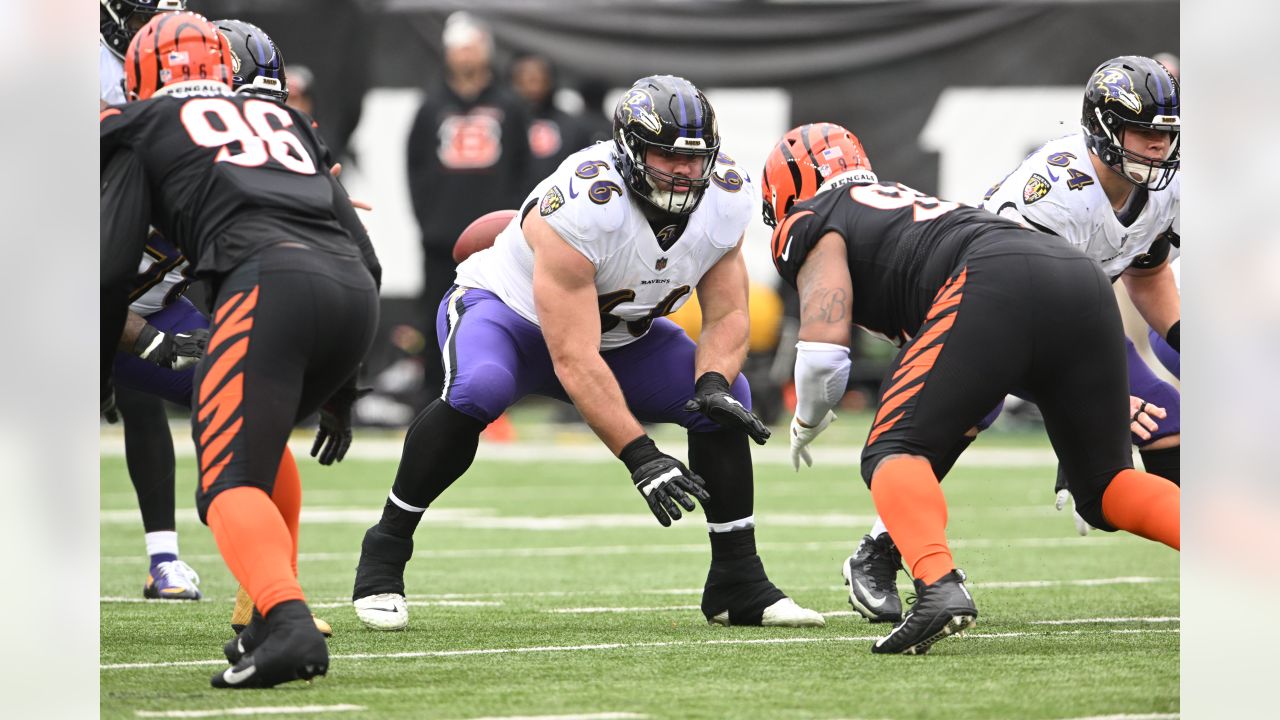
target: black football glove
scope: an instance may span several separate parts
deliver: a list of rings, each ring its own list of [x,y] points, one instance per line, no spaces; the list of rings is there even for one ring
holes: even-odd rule
[[[746,433],[758,444],[764,444],[772,433],[753,412],[745,408],[731,393],[730,385],[724,376],[717,372],[706,372],[696,381],[694,397],[687,402],[684,409],[689,412],[700,412],[725,428],[740,430]]]
[[[352,384],[337,390],[319,410],[319,427],[310,455],[317,458],[321,465],[329,465],[342,460],[352,441],[351,420],[353,404],[361,397],[369,393],[371,389],[357,390]]]
[[[164,333],[148,324],[143,327],[133,347],[134,354],[161,367],[181,371],[195,365],[203,357],[210,334],[208,329],[201,328],[179,333]]]
[[[637,489],[645,499],[658,522],[668,528],[674,520],[680,520],[682,515],[677,503],[687,511],[693,511],[696,507],[689,494],[704,502],[711,497],[704,488],[705,481],[686,467],[678,460],[659,451],[653,441],[645,434],[630,443],[622,450],[620,457],[631,472],[632,479]]]
[[[100,415],[109,423],[114,424],[119,422],[119,414],[117,409],[113,384],[109,380],[106,386],[102,391],[100,399]]]

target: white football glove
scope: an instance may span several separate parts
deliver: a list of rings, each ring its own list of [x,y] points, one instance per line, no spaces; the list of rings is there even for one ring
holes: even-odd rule
[[[790,427],[790,445],[792,465],[798,473],[802,459],[806,466],[812,467],[812,459],[807,446],[836,419],[835,413],[829,410],[822,420],[815,427],[806,427],[800,424],[797,417],[793,416]]]
[[[1081,536],[1086,536],[1092,528],[1074,509],[1074,499],[1068,489],[1063,489],[1057,492],[1055,503],[1055,508],[1059,511],[1063,510],[1069,500],[1071,501],[1073,518],[1077,533]]]

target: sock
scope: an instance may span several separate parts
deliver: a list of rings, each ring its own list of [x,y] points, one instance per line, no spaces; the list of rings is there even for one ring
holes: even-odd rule
[[[955,567],[946,539],[947,509],[945,498],[928,461],[913,456],[885,459],[874,472],[871,490],[875,506],[913,576],[929,586]]]
[[[740,431],[723,430],[708,432],[688,432],[688,463],[690,470],[704,479],[711,499],[701,505],[710,529],[736,530],[754,526],[753,513],[753,474],[748,436]]]
[[[300,513],[302,498],[301,480],[295,459],[286,445],[272,490],[271,499],[279,511],[290,534],[292,542],[291,553],[291,565],[295,578],[297,574],[297,561]]]
[[[748,528],[726,532],[709,532],[713,563],[720,561],[729,561],[741,558],[755,556],[757,552],[753,526]]]
[[[179,555],[177,532],[170,530],[148,532],[144,535],[147,553],[150,557],[150,566],[154,567],[163,562],[169,562],[177,560]]]
[[[258,610],[266,615],[280,602],[305,599],[294,573],[290,559],[292,542],[288,529],[279,511],[268,495],[259,488],[240,486],[223,491],[212,500],[207,515],[208,523],[228,568],[249,594]]]
[[[396,477],[379,526],[385,532],[396,537],[411,538],[426,508],[468,469],[474,458],[484,423],[455,409],[442,399],[437,399],[421,412],[409,427]]]
[[[888,530],[881,517],[877,516],[873,525],[869,533],[872,538],[878,538],[882,535],[888,532]]]
[[[1180,486],[1180,444],[1168,448],[1149,450],[1140,448],[1139,452],[1146,472],[1167,479],[1176,485]]]
[[[1107,522],[1115,527],[1145,538],[1163,543],[1175,549],[1180,549],[1180,488],[1167,480],[1147,473],[1126,469],[1116,475],[1103,493],[1102,500],[1102,513]]]

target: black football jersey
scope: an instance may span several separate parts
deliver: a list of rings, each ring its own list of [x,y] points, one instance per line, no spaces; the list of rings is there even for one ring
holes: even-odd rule
[[[986,211],[930,197],[897,182],[847,184],[826,189],[814,197],[793,207],[776,229],[772,239],[772,253],[776,269],[787,283],[795,287],[798,273],[812,247],[828,232],[836,232],[845,240],[853,293],[852,323],[901,345],[918,331],[939,289],[958,266],[973,241],[990,230],[1020,227]]]
[[[120,151],[130,151],[142,167],[151,224],[193,263],[197,275],[223,274],[263,247],[283,242],[298,242],[332,254],[364,259],[376,275],[372,249],[358,221],[339,216],[350,210],[349,201],[328,173],[332,158],[309,118],[293,109],[272,101],[204,86],[198,92],[156,96],[144,101],[106,108],[100,118],[100,145],[104,184],[107,165]],[[113,193],[128,192],[126,188],[113,188]]]

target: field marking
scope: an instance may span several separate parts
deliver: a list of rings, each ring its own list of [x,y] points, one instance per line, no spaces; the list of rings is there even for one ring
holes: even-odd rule
[[[330,655],[331,660],[348,660],[442,658],[476,656],[654,648],[742,645],[769,645],[844,642],[870,642],[880,639],[883,635],[863,636],[842,636],[826,637],[809,635],[801,637],[675,641],[624,643],[607,643],[571,646],[544,646],[505,648],[483,648],[433,651],[411,651],[391,653],[359,653]],[[1033,632],[978,633],[968,632],[963,636],[972,639],[1004,639],[1022,637],[1051,638],[1063,638],[1087,635],[1132,634],[1179,634],[1180,629],[1139,629],[1065,630]],[[221,659],[139,663],[122,663],[100,664],[100,670],[145,669],[227,665],[226,659]]]
[[[406,596],[410,605],[469,606],[481,606],[502,605],[501,600],[515,598],[539,598],[626,595],[702,595],[702,587],[641,590],[632,589],[553,591],[531,591],[468,593],[410,594]],[[1089,587],[1132,584],[1175,583],[1180,579],[1137,576],[1066,580],[1000,581],[986,583],[970,582],[968,586],[975,589],[1036,589],[1069,586]],[[182,604],[174,600],[146,599],[135,596],[100,596],[99,603],[133,603]],[[816,586],[788,586],[791,592],[847,592],[842,584]],[[351,603],[348,599],[339,597],[326,599],[316,598],[309,605],[316,608],[345,607]],[[206,595],[205,600],[213,602],[235,600],[231,597],[215,598]],[[486,603],[483,598],[495,598],[500,600]]]
[[[136,711],[135,716],[145,718],[202,718],[236,716],[247,716],[265,714],[311,714],[362,711],[368,709],[364,706],[347,704],[332,705],[275,706],[243,707],[204,710]]]
[[[1084,618],[1051,620],[1031,621],[1030,624],[1037,625],[1058,625],[1091,624],[1098,623],[1102,624],[1138,622],[1145,623],[1180,623],[1180,617],[1098,617],[1094,618]]]
[[[442,600],[420,601],[409,600],[405,603],[411,607],[483,607],[487,608],[500,607],[505,604],[501,601],[461,600]],[[321,602],[309,602],[308,607],[313,608],[321,608],[325,609],[332,608],[349,607],[353,604],[351,600],[343,601]]]
[[[482,439],[477,456],[478,460],[503,463],[554,462],[585,462],[616,463],[616,457],[602,444],[592,439],[580,444],[534,442],[492,443]],[[1056,466],[1057,459],[1051,448],[989,448],[971,447],[961,457],[957,466],[980,466],[1010,468]],[[344,457],[353,459],[399,461],[403,452],[404,438],[399,436],[392,438],[357,437]],[[813,447],[810,451],[816,464],[834,467],[859,467],[861,440],[855,443],[834,447]],[[791,465],[790,448],[768,446],[752,449],[753,464]],[[119,458],[124,456],[123,433],[109,431],[100,435],[99,452],[101,457]],[[313,443],[312,438],[298,438],[290,441],[289,446],[295,455],[307,456]],[[174,444],[176,457],[191,458],[195,457],[194,445],[189,442],[179,442]],[[184,427],[174,433],[180,435],[189,431]]]
[[[465,720],[643,720],[650,717],[644,714],[625,712],[603,712],[601,713],[557,715],[515,716],[488,716],[477,718],[468,718]]]
[[[593,556],[598,555],[673,554],[708,553],[708,546],[704,543],[693,544],[598,546],[569,546],[533,548],[479,548],[448,550],[417,550],[413,557],[443,559],[559,557]],[[1082,538],[1069,537],[992,539],[988,538],[962,538],[949,541],[949,546],[956,549],[1015,548],[1034,548],[1109,549],[1116,545],[1130,540],[1123,536]],[[845,541],[824,541],[820,542],[767,542],[759,544],[760,552],[817,551],[836,549],[852,550],[857,543]],[[348,561],[359,557],[359,551],[341,552],[299,553],[299,561]],[[100,561],[106,564],[143,563],[139,555],[101,556]],[[200,562],[221,561],[221,555],[207,553],[183,555],[184,560]]]
[[[543,612],[557,614],[584,614],[607,613],[652,612],[683,611],[700,609],[700,605],[678,605],[674,606],[648,607],[581,607],[548,609]]]

